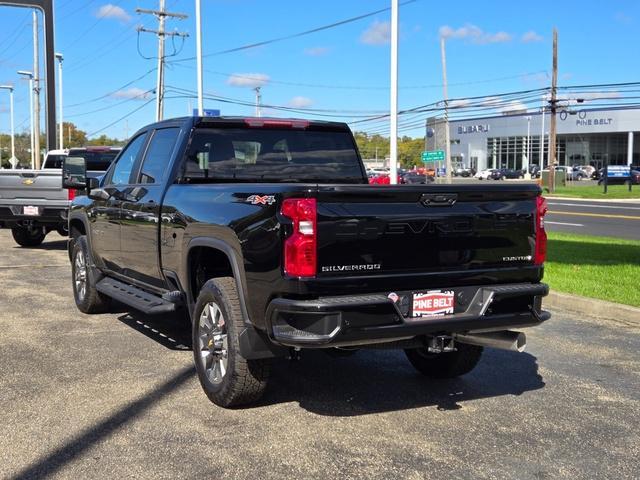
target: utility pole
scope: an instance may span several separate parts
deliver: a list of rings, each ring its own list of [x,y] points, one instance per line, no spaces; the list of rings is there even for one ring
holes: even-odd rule
[[[11,139],[11,157],[9,161],[11,165],[14,170],[17,163],[17,159],[15,157],[15,143],[14,120],[14,100],[13,93],[14,87],[11,85],[0,85],[0,89],[4,89],[9,91],[10,95],[10,117]]]
[[[138,32],[151,33],[156,34],[158,38],[158,61],[157,76],[156,99],[156,122],[164,119],[164,77],[165,55],[165,39],[167,36],[172,37],[188,37],[187,33],[175,31],[166,33],[165,28],[166,17],[181,19],[186,19],[188,16],[184,14],[168,12],[165,9],[165,0],[159,0],[159,10],[136,9],[136,13],[148,14],[155,15],[158,19],[159,25],[157,30],[147,29],[141,26],[137,30]]]
[[[260,88],[259,86],[254,88],[255,94],[255,116],[257,117],[261,117],[261,107],[262,101],[261,90],[261,86]]]
[[[32,11],[33,19],[33,57],[34,61],[33,70],[33,92],[32,92],[34,99],[33,105],[34,111],[34,142],[33,146],[34,150],[33,163],[33,169],[40,170],[40,104],[39,51],[38,19],[36,10]]]
[[[202,52],[202,37],[201,14],[201,0],[196,0],[196,43],[197,76],[197,88],[198,116],[203,116],[204,111],[203,104],[203,75]]]
[[[555,189],[555,167],[557,162],[556,147],[557,126],[556,124],[557,90],[558,59],[557,44],[557,31],[554,27],[553,34],[553,50],[552,73],[552,81],[550,105],[551,114],[550,123],[549,157],[549,191],[552,193]]]
[[[397,163],[398,155],[397,148],[398,126],[398,28],[399,4],[398,0],[392,0],[391,5],[391,39],[390,80],[390,176],[390,184],[394,185],[397,184]]]
[[[64,149],[64,143],[63,136],[64,138],[63,123],[63,82],[62,71],[63,55],[60,53],[55,53],[55,56],[58,61],[59,99],[59,149]]]
[[[448,112],[448,99],[447,76],[446,60],[445,39],[442,35],[440,39],[441,43],[441,55],[442,61],[443,83],[444,106],[445,128],[445,157],[446,179],[446,183],[451,184],[452,182],[452,170],[451,153],[450,130]]]
[[[21,70],[16,73],[23,76],[29,80],[29,102],[30,124],[30,140],[31,162],[31,168],[34,169],[34,129],[33,106],[33,72]]]

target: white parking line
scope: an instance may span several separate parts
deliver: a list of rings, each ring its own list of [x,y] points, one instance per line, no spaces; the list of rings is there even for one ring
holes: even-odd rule
[[[617,209],[636,210],[640,210],[640,207],[633,207],[605,205],[585,204],[566,203],[548,202],[548,205],[570,206],[577,207],[585,207],[600,208]]]
[[[584,225],[583,224],[579,224],[569,223],[559,222],[545,221],[545,225],[547,224],[554,225],[569,226],[580,227],[584,227]]]

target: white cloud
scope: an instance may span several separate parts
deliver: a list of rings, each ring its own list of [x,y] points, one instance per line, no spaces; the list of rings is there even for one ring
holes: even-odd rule
[[[482,102],[483,107],[484,106],[495,106],[499,105],[500,101],[499,97],[486,97]]]
[[[309,98],[301,96],[297,96],[293,98],[288,102],[288,106],[296,108],[306,108],[310,107],[313,103],[313,102],[314,101]]]
[[[631,24],[633,21],[633,17],[629,16],[629,15],[622,12],[619,12],[615,14],[614,19],[618,22],[624,24]]]
[[[390,22],[387,21],[383,22],[375,21],[360,35],[360,42],[369,45],[383,45],[389,43],[391,33]]]
[[[543,39],[543,37],[535,32],[535,31],[532,30],[527,32],[522,35],[521,40],[524,43],[541,42]]]
[[[135,99],[142,100],[146,99],[150,96],[152,92],[135,87],[131,88],[117,91],[111,94],[110,97],[118,99]]]
[[[455,39],[467,39],[476,44],[504,43],[512,40],[512,35],[503,31],[492,33],[485,32],[480,28],[471,24],[455,29],[447,25],[440,27],[439,31],[440,37]]]
[[[259,73],[235,73],[229,76],[226,83],[231,86],[253,88],[263,86],[269,82],[270,78],[268,75]]]
[[[498,110],[504,114],[514,113],[527,112],[527,107],[521,101],[514,100],[507,103],[507,104]]]
[[[311,47],[313,48],[308,48],[304,50],[304,53],[309,56],[323,56],[328,54],[330,50],[329,48],[325,47]]]
[[[470,104],[470,100],[466,99],[459,99],[457,100],[453,100],[448,102],[450,108],[461,108],[466,106]]]
[[[122,8],[116,5],[110,4],[106,4],[101,6],[97,12],[95,17],[102,18],[110,18],[119,20],[122,22],[128,22],[131,20],[131,16]]]

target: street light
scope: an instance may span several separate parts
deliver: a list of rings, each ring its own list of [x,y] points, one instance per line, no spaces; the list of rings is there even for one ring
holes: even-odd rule
[[[13,169],[17,163],[17,160],[15,156],[15,144],[14,121],[14,100],[13,93],[14,87],[10,85],[0,85],[0,89],[9,90],[10,96],[10,117],[11,139],[11,157],[9,161]]]
[[[203,79],[202,56],[202,36],[201,13],[201,0],[196,0],[195,4],[196,24],[196,47],[197,69],[197,90],[198,116],[203,116]]]
[[[63,55],[60,53],[55,53],[55,57],[58,61],[59,91],[59,149],[64,149],[63,142],[63,88],[62,71]]]
[[[35,161],[34,132],[33,104],[33,86],[34,76],[32,71],[20,71],[16,72],[20,75],[27,77],[29,80],[29,89],[30,111],[30,121],[31,143],[30,147],[31,153],[31,167],[33,170]]]

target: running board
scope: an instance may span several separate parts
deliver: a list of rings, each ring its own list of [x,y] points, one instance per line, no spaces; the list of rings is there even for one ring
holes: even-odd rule
[[[96,289],[100,292],[135,309],[147,314],[157,314],[175,311],[177,307],[176,303],[157,295],[150,293],[131,285],[119,281],[109,277],[105,277],[96,284]]]

